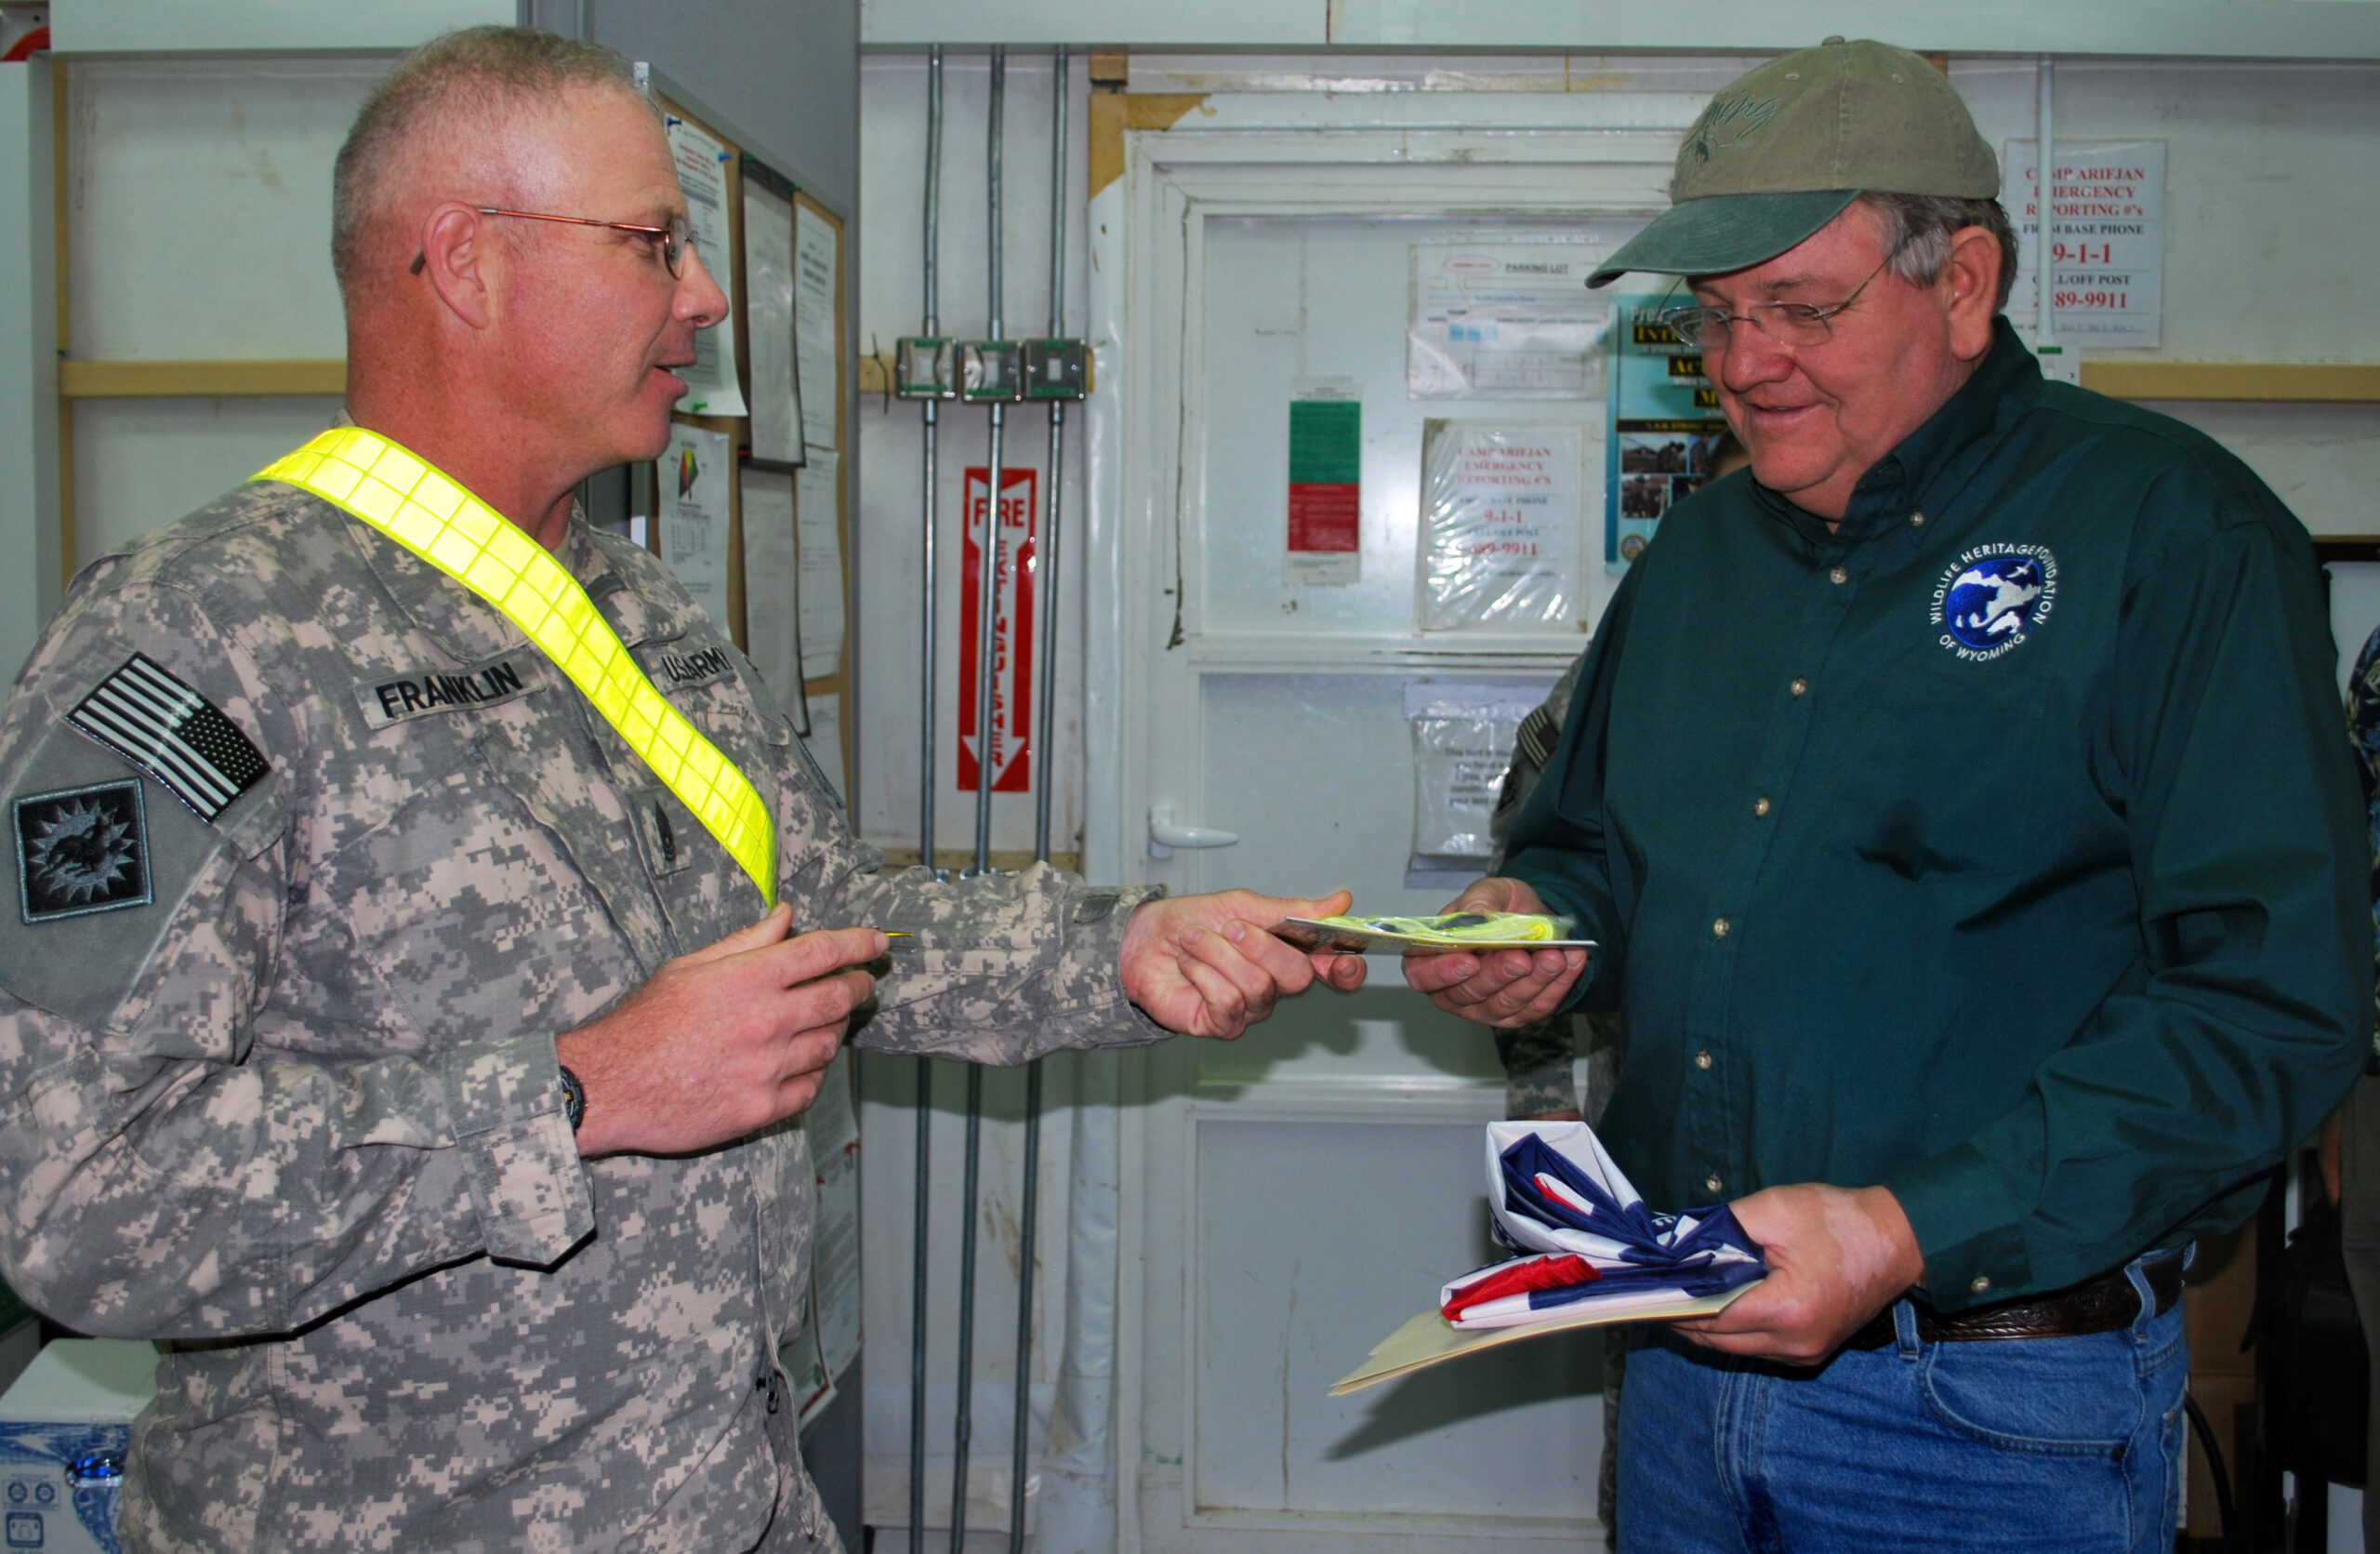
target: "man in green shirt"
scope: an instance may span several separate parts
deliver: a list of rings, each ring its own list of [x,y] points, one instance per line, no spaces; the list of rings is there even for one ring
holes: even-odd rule
[[[1692,294],[1671,321],[1703,357],[1754,478],[1716,484],[1674,511],[1610,604],[1548,772],[1515,826],[1504,872],[1464,892],[1462,907],[1573,913],[1601,947],[1592,976],[1578,950],[1410,961],[1410,980],[1442,1007],[1501,1027],[1578,1007],[1620,1009],[1631,1043],[1601,1134],[1633,1180],[1664,1210],[1725,1200],[1767,1253],[1769,1278],[1724,1314],[1639,1338],[1621,1416],[1623,1547],[2170,1547],[2182,1436],[2181,1248],[2247,1216],[2267,1169],[2320,1123],[2359,1069],[2372,1021],[2356,787],[2334,712],[2332,656],[2314,559],[2302,526],[2237,458],[2173,420],[2044,379],[2001,312],[2016,258],[1994,158],[1943,76],[1915,54],[1838,38],[1761,67],[1720,92],[1684,140],[1669,211],[1598,272],[1680,274]]]

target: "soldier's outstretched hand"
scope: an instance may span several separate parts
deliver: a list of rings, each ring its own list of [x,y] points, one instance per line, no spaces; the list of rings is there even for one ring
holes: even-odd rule
[[[1365,967],[1360,956],[1299,950],[1268,932],[1284,918],[1344,914],[1353,903],[1345,890],[1321,899],[1272,897],[1244,891],[1148,900],[1136,909],[1126,929],[1121,960],[1122,983],[1132,1003],[1160,1025],[1182,1033],[1233,1039],[1270,1013],[1279,995],[1302,991],[1318,979],[1342,991],[1352,991],[1364,982]]]
[[[793,909],[782,904],[754,925],[671,962],[603,1016],[557,1039],[560,1061],[577,1075],[586,1092],[586,1109],[577,1139],[581,1154],[688,1152],[736,1139],[809,1107],[853,1016],[874,994],[874,978],[859,967],[886,953],[887,936],[874,928],[853,927],[788,936]]]

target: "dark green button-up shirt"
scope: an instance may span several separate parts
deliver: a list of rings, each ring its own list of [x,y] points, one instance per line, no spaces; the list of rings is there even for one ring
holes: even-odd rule
[[[1796,1181],[1890,1188],[1917,1232],[1933,1299],[1946,1309],[2065,1285],[2246,1217],[2261,1173],[2318,1125],[2359,1069],[2373,1014],[2359,808],[2316,563],[2303,527],[2254,474],[2204,436],[2170,419],[2043,379],[2005,322],[1975,377],[1862,481],[1838,530],[1739,473],[1673,511],[1609,606],[1553,763],[1515,827],[1507,869],[1602,942],[1598,969],[1572,1003],[1625,1011],[1628,1061],[1600,1133],[1654,1204],[1673,1209]]]

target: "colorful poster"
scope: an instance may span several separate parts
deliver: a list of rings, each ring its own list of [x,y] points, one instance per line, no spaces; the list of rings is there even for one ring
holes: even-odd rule
[[[1661,517],[1708,478],[1711,457],[1726,426],[1699,354],[1686,348],[1653,314],[1668,301],[1655,296],[1616,298],[1610,388],[1608,392],[1606,479],[1606,562],[1611,574],[1622,573],[1651,539]]]
[[[1289,410],[1289,452],[1285,581],[1294,584],[1352,584],[1360,581],[1361,390],[1350,380],[1301,381],[1293,390]]]
[[[730,531],[732,451],[725,434],[673,422],[668,448],[659,465],[662,558],[724,633],[729,630],[727,548]]]
[[[680,185],[688,204],[690,232],[700,258],[729,299],[731,312],[741,304],[734,290],[725,164],[728,153],[718,140],[673,114],[665,125]],[[739,417],[747,413],[740,390],[733,326],[723,321],[695,334],[696,362],[678,371],[689,389],[675,407],[681,414]]]
[[[2162,338],[2162,277],[2164,237],[2166,143],[2152,139],[2114,142],[2059,142],[2054,177],[2049,255],[2055,284],[2053,299],[2055,340],[2069,350],[2090,347],[2158,348]],[[2002,166],[2006,187],[2003,199],[2017,228],[2019,272],[2006,312],[2029,336],[2039,307],[2035,275],[2040,202],[2038,140],[2008,141]]]
[[[1495,425],[1429,419],[1423,426],[1421,561],[1421,627],[1427,631],[1472,627],[1571,626],[1580,612],[1580,437],[1577,432],[1551,426]]]
[[[1602,344],[1610,311],[1606,297],[1586,289],[1584,282],[1605,252],[1601,246],[1542,243],[1525,245],[1412,245],[1408,359],[1408,394],[1416,399],[1540,400],[1590,398],[1601,390],[1604,367]]]
[[[1034,550],[1038,517],[1038,471],[1003,468],[997,556],[992,748],[995,792],[1022,792],[1029,789],[1035,561]],[[966,533],[963,557],[959,665],[958,789],[974,792],[980,780],[978,730],[980,606],[989,485],[988,467],[970,467],[966,472]]]

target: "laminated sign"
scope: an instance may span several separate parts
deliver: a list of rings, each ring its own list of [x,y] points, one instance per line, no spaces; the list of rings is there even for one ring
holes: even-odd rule
[[[992,746],[995,792],[1022,792],[1029,787],[1029,741],[1038,472],[1030,469],[1003,469],[998,531]],[[977,790],[980,740],[977,733],[981,581],[989,476],[988,467],[970,467],[966,472],[966,517],[960,631],[958,788],[962,791]]]
[[[1459,888],[1485,873],[1495,846],[1489,833],[1492,815],[1523,719],[1545,698],[1545,684],[1453,684],[1423,682],[1405,686],[1405,711],[1412,736],[1415,814],[1412,846],[1406,883],[1408,888]]]
[[[1426,631],[1473,627],[1568,627],[1580,614],[1580,437],[1576,432],[1553,426],[1486,425],[1435,419],[1423,423],[1420,626]]]

